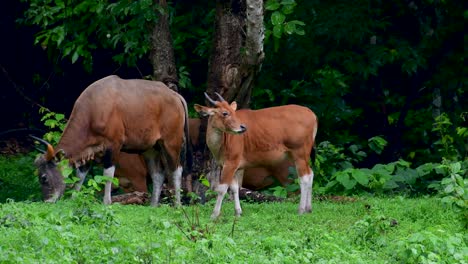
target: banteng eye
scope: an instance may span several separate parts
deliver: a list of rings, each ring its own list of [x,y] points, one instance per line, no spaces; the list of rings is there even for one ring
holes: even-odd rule
[[[48,182],[47,177],[47,175],[45,174],[41,174],[39,178],[40,183],[44,183],[43,184]]]
[[[222,113],[224,117],[228,116],[230,114],[228,112],[224,112]]]

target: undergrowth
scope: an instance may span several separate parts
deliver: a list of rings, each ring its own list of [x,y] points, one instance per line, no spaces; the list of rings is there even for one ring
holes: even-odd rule
[[[286,202],[282,203],[244,204],[244,215],[239,218],[233,217],[233,202],[226,202],[219,221],[210,221],[211,206],[192,206],[179,209],[164,205],[157,208],[116,204],[108,206],[81,200],[87,198],[83,196],[69,200],[61,200],[56,204],[13,202],[0,204],[0,262],[29,263],[45,262],[52,263],[250,263],[468,263],[468,236],[455,212],[442,206],[435,198],[408,199],[403,197],[387,198],[360,198],[350,202],[314,201],[314,213],[297,216],[297,203]]]

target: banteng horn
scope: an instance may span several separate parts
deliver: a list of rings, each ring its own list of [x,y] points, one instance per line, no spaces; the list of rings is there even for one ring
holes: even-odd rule
[[[215,93],[218,97],[220,100],[221,101],[225,101],[225,100],[219,93],[215,92]]]
[[[55,156],[55,152],[54,149],[51,144],[44,140],[40,138],[30,135],[28,135],[32,138],[38,141],[43,144],[47,147],[47,152],[45,154],[45,159],[48,161],[52,160]]]
[[[216,105],[216,101],[210,98],[206,92],[204,93],[206,98],[211,104]]]

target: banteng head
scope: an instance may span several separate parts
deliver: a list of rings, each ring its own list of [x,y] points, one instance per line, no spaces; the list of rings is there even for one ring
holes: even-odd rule
[[[205,96],[209,102],[211,102],[214,106],[213,108],[196,104],[194,107],[197,112],[203,116],[209,116],[210,127],[211,126],[216,129],[228,133],[237,134],[241,134],[247,130],[246,126],[240,122],[240,121],[236,116],[237,103],[234,101],[230,104],[224,100],[222,96],[217,93],[215,94],[219,97],[220,101],[216,101],[212,99],[205,93]]]
[[[56,154],[53,147],[46,141],[36,137],[30,136],[47,146],[47,150],[35,160],[35,164],[38,169],[38,175],[41,186],[44,201],[49,202],[54,202],[63,195],[65,189],[65,185],[63,177],[56,165]]]

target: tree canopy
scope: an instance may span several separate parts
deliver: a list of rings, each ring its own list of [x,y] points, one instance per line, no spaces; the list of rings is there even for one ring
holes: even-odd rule
[[[316,112],[319,118],[318,142],[330,142],[347,150],[351,156],[362,150],[369,154],[360,161],[363,166],[402,158],[419,164],[440,159],[440,156],[466,157],[467,98],[465,88],[467,74],[464,65],[466,35],[463,22],[467,15],[462,1],[319,1],[269,0],[264,2],[265,57],[252,89],[250,108],[258,108],[293,103],[308,106]],[[149,60],[151,24],[158,21],[160,14],[166,12],[151,0],[135,1],[112,1],[25,0],[15,4],[15,17],[4,17],[5,22],[14,19],[16,24],[4,24],[17,29],[16,33],[26,55],[20,61],[8,56],[2,65],[6,89],[23,91],[24,95],[58,112],[69,113],[78,94],[91,82],[108,74],[116,73],[124,77],[144,78],[152,74]],[[181,91],[190,104],[203,101],[203,93],[206,89],[208,64],[214,28],[215,1],[168,1],[168,15]],[[17,116],[26,117],[32,125],[40,125],[37,115],[31,113],[34,108],[22,108]],[[386,144],[381,153],[374,150]],[[25,99],[20,96],[14,99],[19,102]],[[23,63],[22,67],[13,66],[18,62]],[[34,44],[30,40],[34,34]]]

